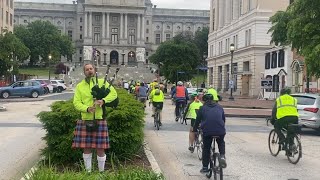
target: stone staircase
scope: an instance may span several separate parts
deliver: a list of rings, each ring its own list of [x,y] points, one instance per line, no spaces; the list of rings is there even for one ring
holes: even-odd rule
[[[145,64],[138,66],[111,66],[108,78],[113,77],[115,73],[117,68],[120,68],[119,73],[118,71],[117,79],[114,83],[114,84],[119,83],[122,79],[127,81],[131,81],[131,80],[149,83],[153,81],[157,77],[155,73],[152,72],[156,70],[156,65],[143,65]],[[83,69],[83,67],[79,67],[75,68],[71,71],[69,76],[64,78],[66,82],[70,82],[71,81],[72,86],[74,86],[80,81],[84,78]],[[106,66],[100,66],[96,69],[98,69],[98,74],[99,78],[104,78],[107,68]]]

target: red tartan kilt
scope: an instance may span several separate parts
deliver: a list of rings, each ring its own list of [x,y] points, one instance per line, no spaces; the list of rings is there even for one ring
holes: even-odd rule
[[[107,121],[105,120],[99,120],[97,121],[98,125],[98,131],[94,132],[87,132],[86,129],[85,121],[81,120],[78,120],[77,123],[74,133],[74,137],[72,145],[73,148],[84,148],[103,149],[108,149],[110,148],[109,141],[109,136],[108,132]]]

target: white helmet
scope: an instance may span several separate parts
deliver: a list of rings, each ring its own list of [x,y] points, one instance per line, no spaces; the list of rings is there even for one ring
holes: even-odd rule
[[[183,82],[182,81],[178,81],[177,85],[182,86],[183,84]]]

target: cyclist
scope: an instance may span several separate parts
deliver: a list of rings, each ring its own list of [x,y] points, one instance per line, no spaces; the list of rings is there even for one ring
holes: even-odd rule
[[[180,113],[179,110],[180,105],[182,105],[183,109],[185,108],[188,98],[188,93],[187,89],[183,86],[183,82],[182,81],[178,81],[177,86],[171,93],[171,97],[174,98],[175,98],[176,105],[175,110],[176,119],[174,120],[178,121]]]
[[[150,102],[151,103],[152,101],[153,108],[153,112],[152,116],[153,118],[156,110],[156,107],[159,107],[160,111],[159,116],[160,114],[159,120],[160,120],[159,124],[160,126],[162,125],[161,121],[162,117],[162,112],[164,99],[164,95],[162,91],[160,89],[159,85],[155,85],[154,88],[156,88],[152,90],[149,96]]]
[[[140,102],[144,104],[144,107],[146,107],[146,103],[147,97],[148,96],[147,93],[148,90],[146,86],[145,88],[145,84],[142,82],[139,87],[137,91],[138,98]]]
[[[155,80],[151,83],[150,82],[150,87],[151,91],[154,90],[156,85],[158,85],[158,83],[157,79],[153,79]]]
[[[224,138],[226,133],[225,122],[225,118],[224,109],[218,104],[214,101],[214,97],[209,92],[202,97],[205,103],[199,110],[197,114],[196,121],[193,127],[193,131],[196,132],[199,125],[199,123],[203,133],[203,142],[202,163],[203,167],[200,171],[201,173],[205,173],[209,172],[208,165],[209,165],[211,144],[213,140],[213,136],[218,136],[217,142],[220,155],[221,159],[219,161],[221,166],[224,168],[227,166],[226,162],[225,153],[225,143]]]
[[[216,90],[215,90],[211,85],[207,91],[207,93],[209,93],[213,95],[214,101],[218,102],[219,100],[218,94]]]
[[[291,124],[298,124],[298,116],[299,116],[297,108],[297,101],[298,100],[291,96],[290,97],[291,91],[289,88],[283,88],[280,92],[280,97],[277,98],[274,106],[272,112],[272,119],[271,123],[274,125],[276,133],[278,134],[279,138],[279,144],[288,143],[289,143],[290,147],[290,149],[294,149],[293,144],[294,144],[293,140],[294,136],[294,130],[287,127]],[[285,128],[287,131],[287,135],[289,142],[285,142],[285,137],[283,133],[282,132],[282,128]],[[285,149],[284,147],[283,145],[283,149]],[[285,152],[288,153],[290,152]]]
[[[193,126],[194,126],[197,114],[197,112],[203,104],[201,102],[198,98],[198,94],[197,93],[193,93],[191,96],[193,102],[189,103],[186,109],[186,113],[184,115],[184,119],[191,119],[191,127],[189,133],[189,150],[190,152],[194,152],[194,147],[193,147],[195,139],[195,133],[193,131]]]

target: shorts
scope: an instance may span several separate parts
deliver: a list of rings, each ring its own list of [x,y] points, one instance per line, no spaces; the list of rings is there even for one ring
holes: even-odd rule
[[[163,109],[163,102],[152,102],[154,108],[155,107],[156,107],[161,110]]]

